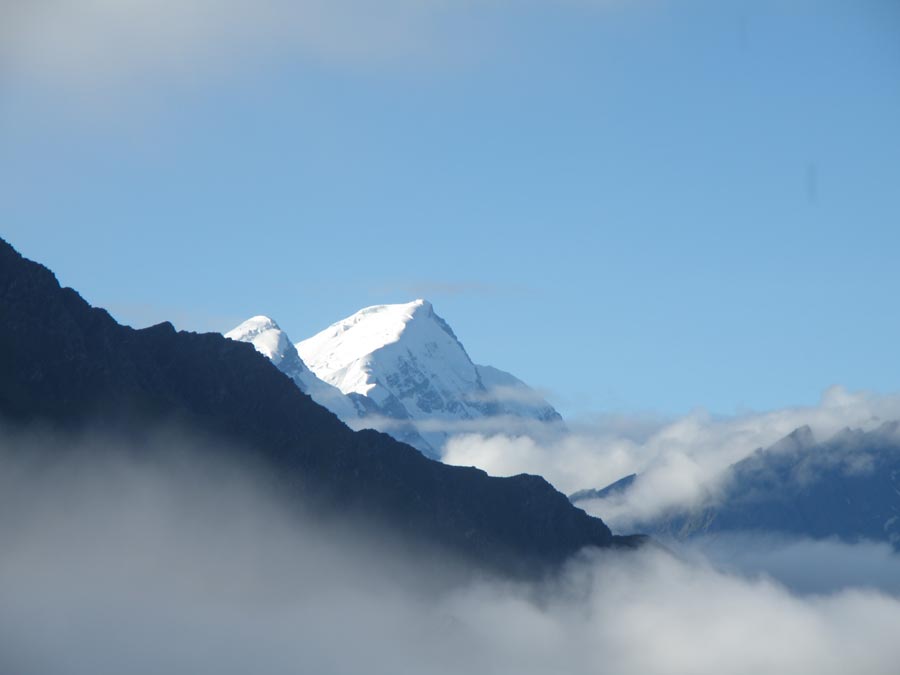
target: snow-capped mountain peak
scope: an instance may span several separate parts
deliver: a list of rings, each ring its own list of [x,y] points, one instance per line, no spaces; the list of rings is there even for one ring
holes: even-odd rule
[[[346,394],[353,392],[372,398],[380,405],[391,393],[411,400],[420,409],[432,413],[456,402],[466,390],[480,387],[480,379],[473,363],[445,321],[436,315],[430,302],[420,299],[409,303],[368,307],[330,326],[316,335],[297,344],[297,349],[312,370],[322,379],[337,387]],[[437,388],[429,388],[427,400],[413,394],[424,394],[423,387],[430,383]]]
[[[429,301],[420,299],[408,303],[367,307],[295,345],[303,359],[317,376],[349,395],[363,396],[377,405],[385,417],[412,422],[429,447],[428,451],[437,454],[449,435],[478,420],[507,415],[550,421],[558,420],[559,416],[550,406],[519,380],[507,374],[491,369],[484,371],[493,380],[504,377],[503,383],[493,382],[487,387],[483,381],[481,369],[475,365],[447,322],[438,315]],[[540,401],[533,409],[524,404],[506,405],[493,394],[502,385],[511,391],[513,387],[528,391]]]
[[[377,385],[372,375],[372,363],[368,356],[404,341],[403,348],[419,351],[418,347],[431,343],[453,348],[450,353],[456,352],[454,361],[459,361],[456,337],[443,320],[433,321],[436,317],[430,302],[419,299],[409,303],[367,307],[344,319],[333,324],[314,336],[297,344],[297,349],[318,376],[347,393],[354,392],[363,395],[378,395],[377,391],[373,392]],[[436,351],[434,345],[429,350]]]
[[[542,422],[560,422],[560,415],[536,392],[507,372],[474,364],[448,323],[437,314],[429,301],[420,298],[409,303],[376,305],[361,310],[294,346],[272,318],[256,315],[225,335],[229,338],[249,342],[295,382],[299,388],[354,427],[373,426],[415,446],[427,454],[439,457],[447,438],[457,432],[484,430],[487,423],[508,425],[507,417]]]

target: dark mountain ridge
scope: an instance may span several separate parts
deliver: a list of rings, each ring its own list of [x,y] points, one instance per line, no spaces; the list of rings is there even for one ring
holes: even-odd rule
[[[635,543],[635,539],[614,537],[604,523],[573,506],[541,477],[528,475],[497,479],[476,468],[451,467],[426,458],[413,448],[375,431],[354,432],[306,395],[249,344],[232,341],[219,335],[177,332],[169,322],[139,330],[118,324],[105,310],[89,306],[73,289],[61,288],[51,271],[25,258],[0,239],[0,417],[13,426],[47,425],[61,430],[80,430],[100,426],[142,430],[159,423],[176,424],[222,439],[223,445],[238,447],[273,470],[293,496],[336,512],[363,512],[400,532],[414,535],[488,565],[510,571],[532,570],[556,564],[584,547]]]
[[[599,489],[583,489],[571,494],[569,498],[572,503],[595,499],[603,499],[624,493],[634,482],[638,475],[633,473],[617,480],[603,488]]]
[[[824,442],[816,442],[808,427],[800,428],[771,448],[760,450],[731,467],[723,498],[708,506],[668,519],[663,527],[684,536],[730,531],[764,531],[818,538],[836,537],[849,543],[861,540],[886,541],[897,547],[900,542],[900,436],[897,422],[891,422],[871,431],[846,429]]]

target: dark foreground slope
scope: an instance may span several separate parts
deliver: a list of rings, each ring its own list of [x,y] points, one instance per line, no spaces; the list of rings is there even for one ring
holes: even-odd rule
[[[601,520],[587,516],[540,477],[525,475],[498,479],[474,468],[450,467],[428,459],[414,449],[374,431],[353,432],[328,411],[316,404],[249,344],[234,342],[216,334],[177,333],[168,322],[139,331],[117,324],[106,311],[89,306],[74,290],[60,287],[51,271],[25,258],[0,239],[0,415],[8,423],[27,426],[37,424],[72,430],[101,426],[141,430],[158,423],[174,424],[213,436],[225,447],[237,448],[274,471],[292,494],[331,510],[361,512],[388,524],[393,531],[409,533],[491,565],[536,567],[559,562],[585,546],[609,547],[618,541]]]

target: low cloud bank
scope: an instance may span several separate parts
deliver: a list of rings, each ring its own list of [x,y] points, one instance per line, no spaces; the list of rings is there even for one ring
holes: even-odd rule
[[[501,673],[736,674],[768,672],[813,673],[894,673],[900,654],[895,627],[900,624],[900,600],[889,593],[850,588],[821,595],[801,596],[756,571],[748,578],[735,566],[722,571],[705,557],[675,556],[655,548],[631,553],[595,552],[574,561],[559,577],[540,583],[517,583],[459,572],[451,561],[441,561],[379,533],[314,521],[289,509],[243,471],[192,453],[196,441],[166,437],[120,452],[130,441],[83,439],[74,452],[55,438],[6,439],[0,446],[0,671],[20,674],[196,673]]]
[[[751,578],[770,577],[799,595],[827,594],[852,588],[878,590],[895,596],[900,595],[900,557],[889,544],[882,542],[861,542],[851,544],[834,539],[818,540],[795,538],[773,533],[730,533],[694,539],[689,543],[665,542],[688,560],[709,561],[719,569]]]
[[[770,446],[799,427],[809,424],[816,439],[823,441],[845,427],[872,429],[886,421],[900,419],[900,395],[879,395],[866,392],[849,392],[839,386],[826,389],[818,406],[800,407],[722,418],[699,411],[675,421],[619,417],[601,419],[552,434],[533,434],[531,428],[518,428],[511,423],[506,432],[459,433],[448,442],[443,460],[448,464],[477,466],[495,475],[540,474],[566,494],[583,489],[600,488],[631,473],[641,474],[632,487],[618,498],[584,506],[605,519],[614,530],[626,531],[635,523],[652,519],[671,509],[694,505],[704,500],[717,498],[724,469],[758,449]]]

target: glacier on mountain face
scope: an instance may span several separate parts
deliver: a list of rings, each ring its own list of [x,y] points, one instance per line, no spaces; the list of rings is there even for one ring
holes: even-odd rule
[[[287,337],[270,318],[254,317],[226,335],[233,338],[250,342],[296,382],[300,388],[355,428],[374,427],[414,446],[429,456],[439,457],[448,438],[455,433],[484,429],[484,423],[501,421],[505,417],[542,422],[561,422],[561,417],[538,393],[510,374],[492,367],[475,365],[449,325],[435,313],[430,302],[420,299],[410,303],[367,307],[291,347]]]

